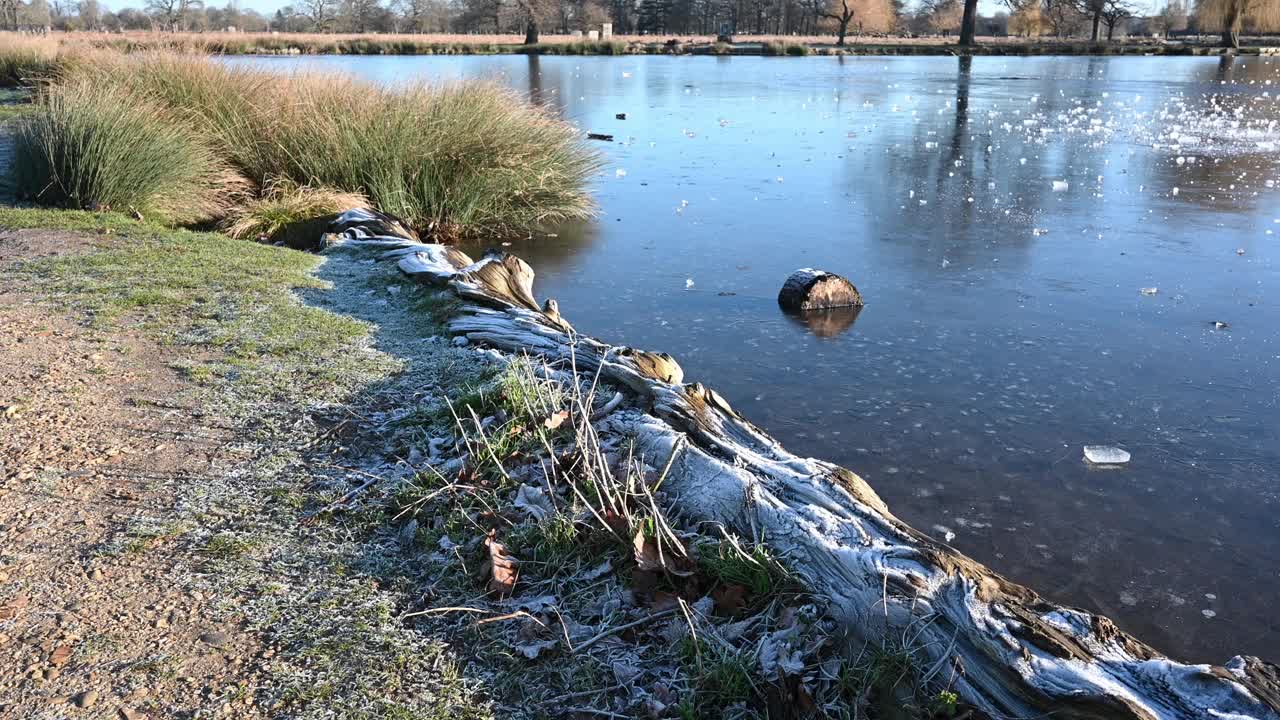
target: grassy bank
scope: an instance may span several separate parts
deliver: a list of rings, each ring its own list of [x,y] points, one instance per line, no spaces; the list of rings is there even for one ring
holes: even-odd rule
[[[500,359],[452,345],[432,318],[448,312],[442,297],[353,251],[332,248],[321,268],[315,255],[140,222],[116,213],[0,208],[0,228],[40,228],[95,238],[100,247],[86,255],[29,262],[20,268],[24,283],[103,332],[135,331],[165,344],[203,413],[239,429],[237,463],[183,487],[175,508],[154,508],[145,525],[126,527],[127,538],[146,538],[160,522],[176,546],[194,548],[205,558],[194,581],[275,650],[266,676],[248,690],[268,715],[307,718],[534,718],[593,715],[700,719],[781,717],[778,707],[800,704],[805,716],[940,719],[963,714],[948,686],[919,672],[909,638],[852,649],[823,615],[823,600],[808,593],[760,539],[741,538],[669,514],[661,459],[636,457],[625,438],[599,435],[588,417],[614,392],[585,378],[571,380],[523,358]],[[777,668],[775,643],[786,643],[790,663],[804,665],[804,677]],[[164,547],[133,540],[125,553],[168,552]],[[504,578],[499,559],[517,570]]]
[[[283,76],[252,69],[226,67],[198,56],[156,52],[131,53],[56,47],[48,41],[33,40],[0,50],[5,78],[42,83],[33,111],[17,124],[14,169],[18,194],[42,204],[132,211],[173,224],[222,223],[231,226],[279,225],[289,208],[334,212],[355,197],[402,219],[419,231],[445,240],[463,236],[499,236],[524,232],[542,224],[591,215],[593,206],[585,187],[600,162],[576,129],[497,84],[480,82],[389,89],[338,75],[302,74]]]

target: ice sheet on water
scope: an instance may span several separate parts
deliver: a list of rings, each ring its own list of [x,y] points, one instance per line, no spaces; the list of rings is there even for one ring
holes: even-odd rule
[[[1128,463],[1132,457],[1129,452],[1118,447],[1102,445],[1087,445],[1083,447],[1084,457],[1090,462],[1096,464],[1116,465]]]

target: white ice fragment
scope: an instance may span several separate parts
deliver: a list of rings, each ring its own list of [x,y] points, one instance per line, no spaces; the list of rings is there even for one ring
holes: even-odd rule
[[[1132,457],[1129,452],[1114,446],[1092,445],[1094,446],[1085,445],[1083,449],[1085,458],[1091,463],[1103,465],[1118,465],[1128,463]]]
[[[693,288],[695,284],[693,278],[687,278],[685,284],[686,289],[689,289]]]
[[[1064,180],[1054,180],[1052,184],[1052,188],[1054,192],[1062,192],[1067,190],[1069,186],[1068,182]]]
[[[1155,296],[1158,292],[1158,287],[1144,287],[1140,289],[1140,294],[1148,296]]]
[[[1174,187],[1171,192],[1172,196],[1178,196],[1178,195],[1180,191],[1178,187]]]
[[[621,168],[615,169],[615,176],[619,178],[625,177],[627,175],[627,171]]]

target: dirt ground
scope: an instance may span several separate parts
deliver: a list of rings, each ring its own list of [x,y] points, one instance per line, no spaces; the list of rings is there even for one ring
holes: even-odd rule
[[[177,400],[190,383],[170,367],[178,350],[126,331],[99,328],[47,306],[11,282],[0,280],[0,525],[0,718],[95,718],[250,717],[258,715],[250,689],[270,651],[213,604],[213,599],[187,581],[208,558],[177,540],[185,528],[174,520],[175,484],[196,482],[220,460],[231,431]],[[71,233],[23,230],[0,232],[0,276],[18,260],[84,252],[93,239]]]

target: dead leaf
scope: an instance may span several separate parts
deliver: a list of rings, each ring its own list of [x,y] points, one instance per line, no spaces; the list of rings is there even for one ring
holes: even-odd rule
[[[25,596],[18,596],[8,604],[0,607],[0,620],[7,620],[15,618],[29,603],[29,598]]]
[[[649,572],[660,571],[681,577],[690,577],[695,571],[692,563],[688,558],[675,555],[671,552],[660,552],[656,538],[646,536],[641,529],[633,539],[634,556],[639,570]]]
[[[521,485],[518,490],[514,502],[515,507],[529,514],[535,519],[540,521],[554,512],[554,507],[544,491],[540,488],[527,485]]]
[[[650,572],[659,571],[663,569],[659,554],[658,547],[655,539],[645,535],[642,530],[635,535],[633,542],[634,555],[638,568],[642,571]]]
[[[714,600],[716,611],[723,615],[733,615],[739,612],[745,605],[744,597],[746,588],[742,585],[732,584],[719,587],[712,591],[712,596]]]
[[[558,639],[549,639],[551,640],[535,641],[524,643],[518,643],[513,646],[517,652],[529,659],[536,659],[541,652],[556,646],[558,643]]]
[[[49,661],[54,667],[59,667],[65,664],[70,658],[74,648],[68,644],[61,644],[54,649],[50,656]]]
[[[610,561],[606,559],[599,565],[583,573],[579,576],[579,580],[584,581],[588,581],[595,580],[607,574],[613,569]]]
[[[496,534],[493,530],[486,537],[485,544],[489,550],[491,569],[491,576],[487,588],[489,592],[504,597],[511,595],[514,589],[518,574],[517,562],[516,558],[507,553],[504,545],[496,540]]]
[[[569,413],[563,409],[554,413],[544,421],[544,426],[550,430],[554,430],[560,427],[569,417]]]
[[[653,596],[652,605],[652,609],[656,612],[677,607],[678,603],[678,597],[670,592],[662,591],[656,591]]]
[[[603,520],[609,529],[621,537],[624,537],[629,531],[629,523],[627,519],[614,511],[606,509],[603,514]]]

